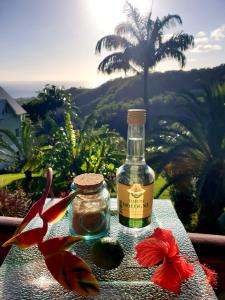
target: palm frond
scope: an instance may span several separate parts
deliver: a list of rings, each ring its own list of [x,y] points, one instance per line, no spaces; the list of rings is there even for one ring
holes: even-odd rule
[[[172,27],[176,25],[176,23],[180,25],[182,24],[182,20],[180,16],[176,14],[172,15],[171,16],[170,14],[166,16],[161,19],[159,23],[160,23],[159,28],[159,30],[162,30],[164,26],[165,27],[168,28],[172,26]]]
[[[34,147],[34,144],[38,142],[38,139],[35,140],[34,137],[34,129],[32,124],[30,120],[26,120],[26,121],[22,123],[21,134],[21,149],[20,151],[24,158],[27,157],[27,158],[32,156],[33,155],[31,149],[35,148]]]
[[[22,151],[22,148],[15,134],[11,131],[7,129],[0,128],[0,133],[1,133],[8,139],[11,144],[15,145],[18,150],[21,151]]]
[[[154,22],[151,18],[152,14],[152,11],[150,11],[149,15],[145,18],[146,30],[146,39],[149,40],[151,33],[154,27]]]
[[[157,62],[158,62],[165,58],[174,58],[180,63],[181,67],[184,67],[186,62],[186,58],[184,54],[183,55],[183,51],[187,50],[188,48],[194,45],[194,40],[193,36],[186,34],[182,33],[178,33],[180,34],[174,35],[168,40],[160,45],[156,52],[156,56],[155,58]]]
[[[114,50],[119,48],[124,49],[127,47],[131,46],[131,43],[125,38],[118,35],[107,35],[102,38],[97,42],[95,50],[96,53],[101,53],[102,49],[104,48],[109,51]]]
[[[193,104],[198,107],[198,110],[202,108],[202,101],[200,101],[200,100],[193,92],[189,91],[183,91],[185,92],[181,92],[180,94],[185,102],[187,104],[191,104],[191,105]]]
[[[189,116],[179,116],[174,115],[160,114],[159,117],[161,119],[173,122],[175,122],[182,125],[187,130],[192,133],[196,140],[202,141],[204,138],[203,134],[198,129],[198,128],[194,122],[193,124],[193,119]]]
[[[6,151],[11,153],[14,154],[18,151],[14,148],[13,147],[10,143],[8,143],[2,139],[0,139],[0,150]]]
[[[166,165],[172,161],[175,161],[179,156],[179,158],[186,157],[187,154],[194,156],[198,155],[196,150],[193,150],[192,146],[188,143],[182,142],[184,143],[178,143],[174,145],[165,152],[158,152],[155,157],[159,157],[157,158],[158,162],[157,165],[155,169],[157,173],[161,173],[164,169]],[[197,170],[193,170],[194,173]],[[151,158],[149,161],[151,162]]]
[[[191,132],[185,132],[181,130],[178,128],[170,128],[156,127],[158,128],[153,128],[151,131],[151,135],[154,140],[157,141],[157,137],[159,137],[158,145],[159,143],[159,146],[162,142],[162,140],[165,140],[169,138],[167,137],[172,137],[174,141],[174,143],[179,141],[179,143],[185,142],[187,143],[195,149],[196,149],[204,153],[205,153],[206,156],[209,155],[208,148],[206,149],[204,144],[200,143],[192,134]],[[169,141],[167,146],[168,146],[173,143]]]
[[[100,71],[104,73],[111,74],[112,72],[119,71],[124,70],[122,71],[126,72],[130,69],[130,65],[129,62],[123,52],[116,52],[104,58],[102,62],[99,64],[98,69]]]
[[[143,61],[143,57],[145,54],[145,49],[144,45],[139,43],[138,45],[127,48],[126,49],[124,52],[125,58],[126,56],[129,61],[129,62],[133,62],[136,65],[142,68],[143,70],[144,65]]]
[[[159,198],[162,193],[167,189],[178,182],[180,182],[180,181],[190,177],[192,174],[187,173],[185,174],[179,174],[172,177],[168,179],[167,180],[167,181],[160,189],[156,195],[155,198]]]
[[[17,158],[16,153],[10,153],[5,151],[1,149],[0,150],[0,162],[8,163],[15,162]]]
[[[144,34],[143,30],[144,26],[144,20],[140,14],[137,8],[133,7],[129,2],[126,3],[125,12],[129,21],[133,23],[133,26],[136,27],[137,39],[140,41],[144,39]]]
[[[139,42],[140,41],[140,37],[139,37],[138,33],[134,27],[133,25],[128,22],[123,22],[119,24],[118,24],[115,29],[115,34],[126,38],[127,35],[130,41],[131,39],[135,44]]]

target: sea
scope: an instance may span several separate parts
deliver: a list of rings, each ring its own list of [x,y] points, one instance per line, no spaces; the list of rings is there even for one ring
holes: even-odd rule
[[[45,86],[47,84],[59,86],[63,87],[67,89],[71,87],[82,88],[93,88],[97,86],[94,82],[84,81],[5,81],[1,82],[0,80],[0,86],[10,95],[14,98],[28,98],[37,96],[38,92],[42,90]]]

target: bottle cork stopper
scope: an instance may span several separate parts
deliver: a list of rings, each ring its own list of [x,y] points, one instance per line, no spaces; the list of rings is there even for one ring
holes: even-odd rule
[[[146,118],[146,110],[144,109],[130,109],[128,110],[127,119],[127,123],[133,125],[140,125],[145,124]]]
[[[91,188],[89,189],[96,188],[101,185],[104,180],[104,179],[103,175],[99,174],[89,173],[84,173],[86,174],[82,174],[75,177],[73,181],[74,183],[78,188],[79,189],[84,189]]]

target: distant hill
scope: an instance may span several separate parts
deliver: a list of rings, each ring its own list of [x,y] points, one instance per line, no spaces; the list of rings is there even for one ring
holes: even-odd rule
[[[141,75],[131,77],[114,79],[109,81],[94,89],[80,88],[73,87],[67,90],[73,95],[75,105],[79,107],[81,117],[86,115],[93,114],[100,124],[103,123],[108,123],[110,127],[115,129],[125,136],[127,127],[126,122],[126,117],[127,109],[132,108],[143,108],[143,101],[142,97],[143,93],[143,80]],[[184,91],[193,91],[199,93],[201,92],[201,83],[208,85],[212,84],[214,82],[225,82],[225,64],[218,66],[218,67],[187,71],[169,71],[164,73],[156,72],[149,74],[149,98],[151,98],[151,120],[160,113],[160,105],[158,100],[164,99],[165,100],[169,99],[174,102],[177,97],[177,93]],[[20,104],[25,105],[30,102],[34,98],[16,99]],[[168,105],[168,109],[171,109],[171,105]]]
[[[125,136],[127,127],[126,122],[126,117],[127,109],[132,108],[143,108],[143,101],[142,97],[143,93],[143,78],[139,75],[130,77],[111,80],[94,89],[82,89],[72,88],[68,90],[73,94],[75,105],[79,107],[81,116],[84,116],[93,113],[99,122],[100,123],[108,123],[110,127],[115,129]],[[201,93],[201,83],[208,85],[214,82],[225,82],[225,64],[218,66],[218,67],[187,71],[169,71],[164,73],[156,72],[149,75],[149,96],[154,103],[151,106],[151,120],[158,115],[160,107],[155,100],[164,98],[165,99],[171,98],[175,100],[177,93],[185,91],[192,91],[196,93]]]
[[[87,114],[100,109],[107,105],[117,104],[125,104],[126,102],[141,98],[143,91],[143,81],[141,76],[132,76],[134,77],[120,78],[109,81],[94,89],[82,89],[72,88],[68,90],[73,94],[76,105],[80,108],[82,114]],[[200,90],[200,81],[210,85],[213,82],[225,82],[225,64],[224,64],[217,67],[204,69],[194,69],[190,71],[169,71],[164,73],[156,72],[149,75],[149,97],[157,96],[166,92],[180,92],[186,90]]]

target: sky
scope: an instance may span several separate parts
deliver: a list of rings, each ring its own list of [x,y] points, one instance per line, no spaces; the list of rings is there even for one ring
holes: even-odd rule
[[[105,81],[122,75],[122,73],[111,76],[99,74],[97,70],[97,66],[107,53],[96,55],[95,50],[96,43],[101,37],[113,33],[116,25],[126,19],[124,12],[125,0],[0,0],[0,35],[1,39],[0,56],[0,81],[71,81],[90,82],[92,86],[96,86]],[[152,0],[130,0],[131,4],[138,8],[142,14],[146,14],[152,7],[152,15],[153,19],[157,16],[162,17],[168,14],[180,14],[184,24],[173,29],[177,32],[182,30],[189,34],[193,34],[195,38],[195,48],[186,52],[187,62],[185,70],[206,67],[213,67],[225,63],[225,0]],[[163,71],[179,69],[178,63],[170,60],[165,60],[156,67],[155,71]]]

